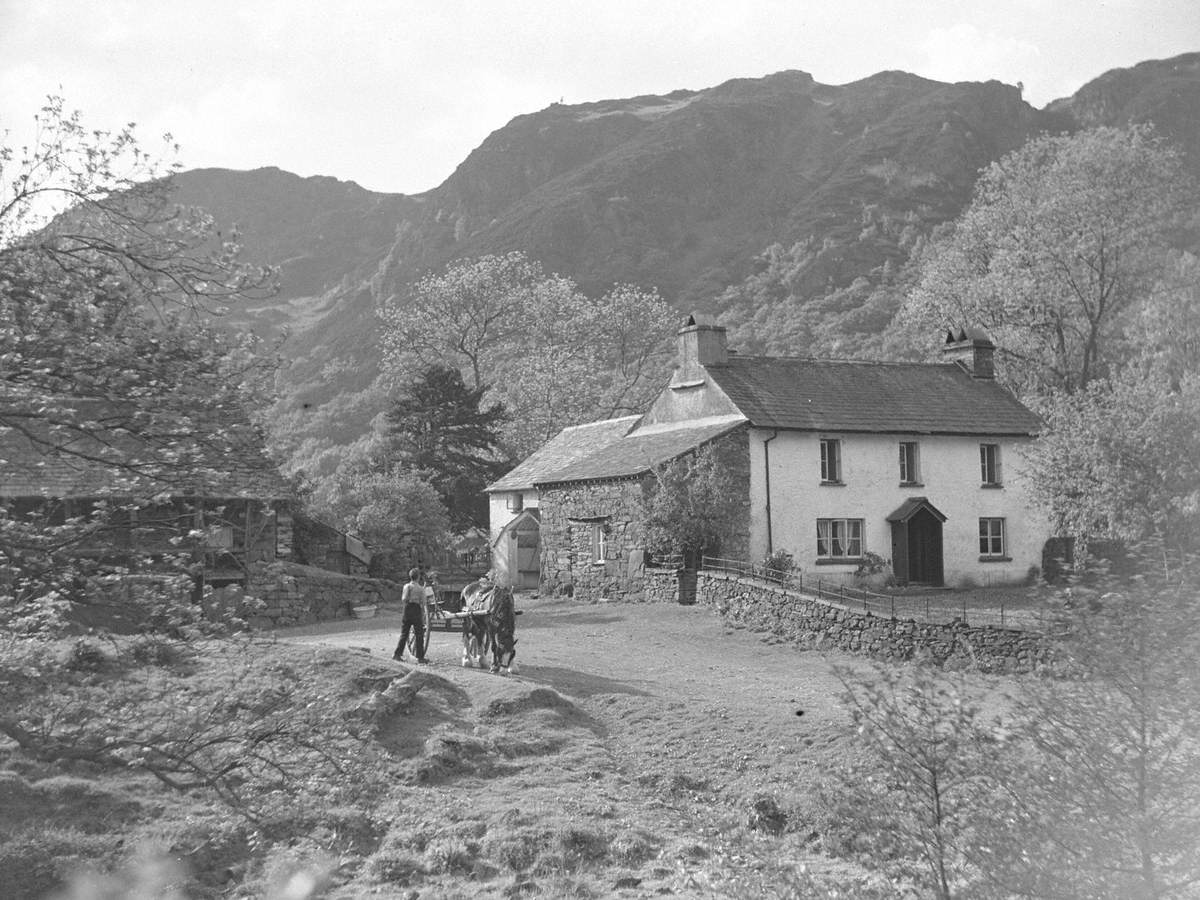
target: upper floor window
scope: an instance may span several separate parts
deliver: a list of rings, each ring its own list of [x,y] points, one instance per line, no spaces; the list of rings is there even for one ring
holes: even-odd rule
[[[837,439],[820,439],[821,481],[825,483],[841,483],[842,479],[841,452],[841,441]]]
[[[861,559],[863,551],[863,543],[862,539],[863,519],[817,519],[817,555],[819,559]]]
[[[998,444],[988,444],[980,444],[981,483],[986,486],[999,486],[1001,482],[1000,448]]]
[[[523,494],[520,492],[511,492],[507,494],[507,510],[514,512],[521,512],[523,509]]]
[[[905,484],[916,484],[920,483],[918,444],[914,442],[899,442],[899,463],[900,483]]]
[[[1005,557],[1005,520],[1001,518],[979,518],[979,537],[980,555],[987,557]]]

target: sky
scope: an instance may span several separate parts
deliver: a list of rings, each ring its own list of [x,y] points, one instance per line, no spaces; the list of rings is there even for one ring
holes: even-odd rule
[[[1180,0],[736,0],[298,0],[0,0],[0,132],[8,131],[10,145],[30,139],[32,118],[48,94],[60,94],[89,127],[111,130],[131,121],[149,150],[166,131],[181,145],[179,160],[186,168],[217,166],[243,170],[272,165],[302,175],[331,175],[378,191],[416,193],[436,187],[486,136],[513,118],[549,106],[708,87],[733,79],[799,68],[825,84],[843,84],[894,68],[937,80],[1022,82],[1025,99],[1039,108],[1110,69],[1200,50],[1200,2]]]

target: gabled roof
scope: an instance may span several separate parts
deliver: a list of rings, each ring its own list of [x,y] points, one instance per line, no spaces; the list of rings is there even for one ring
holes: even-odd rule
[[[556,471],[549,472],[538,477],[536,484],[546,484],[629,477],[644,474],[656,466],[670,461],[744,424],[746,420],[739,416],[726,416],[717,418],[663,424],[635,430],[615,441],[596,448],[589,454]]]
[[[903,504],[886,517],[886,521],[898,523],[907,522],[921,510],[926,510],[941,522],[945,522],[948,517],[939,510],[924,496],[906,498]]]
[[[823,431],[989,435],[1032,435],[1041,430],[1041,421],[996,381],[974,378],[959,364],[888,363],[747,356],[731,356],[726,364],[707,366],[707,374],[754,426]]]
[[[260,443],[247,442],[241,455],[232,455],[219,460],[219,468],[212,464],[180,468],[180,477],[138,478],[137,468],[144,472],[155,470],[156,450],[129,434],[75,434],[68,438],[53,429],[37,423],[25,423],[25,434],[15,428],[0,427],[0,498],[36,497],[69,498],[128,496],[149,491],[183,497],[241,498],[266,500],[290,498],[292,491],[285,479],[267,459]],[[164,470],[168,472],[177,464],[168,460],[168,450],[161,450]],[[121,461],[136,458],[142,465],[127,470]]]
[[[621,438],[631,430],[641,417],[635,415],[566,428],[510,472],[487,487],[485,492],[513,491],[533,488],[546,474],[563,469]]]

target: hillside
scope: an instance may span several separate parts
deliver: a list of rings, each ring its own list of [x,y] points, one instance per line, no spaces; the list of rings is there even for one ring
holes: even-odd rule
[[[260,331],[292,330],[286,353],[294,360],[286,379],[297,401],[318,406],[370,382],[376,367],[374,308],[404,293],[411,280],[456,258],[519,248],[593,292],[622,281],[657,287],[676,308],[725,314],[743,348],[805,352],[812,330],[783,334],[768,317],[757,327],[742,327],[769,306],[771,254],[780,261],[791,303],[816,301],[814,316],[835,311],[819,346],[837,348],[840,336],[878,332],[889,316],[872,292],[896,272],[937,226],[956,217],[969,199],[978,170],[1039,132],[1148,121],[1183,145],[1200,171],[1200,53],[1108,72],[1041,111],[1023,102],[1019,88],[995,82],[946,84],[899,72],[884,72],[850,84],[830,87],[797,70],[733,81],[712,88],[573,105],[556,104],[513,120],[487,138],[440,187],[415,196],[377,194],[330,178],[302,179],[271,168],[245,173],[203,170],[181,174],[181,200],[207,206],[221,223],[238,223],[250,257],[282,266],[283,292],[250,317]]]

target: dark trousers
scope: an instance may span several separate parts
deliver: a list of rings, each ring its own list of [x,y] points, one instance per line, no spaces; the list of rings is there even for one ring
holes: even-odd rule
[[[419,637],[420,631],[423,627],[423,621],[419,618],[411,619],[406,616],[402,625],[402,631],[400,639],[393,656],[399,657],[403,655],[409,638],[415,628]],[[424,659],[423,653],[418,657],[419,661]]]

